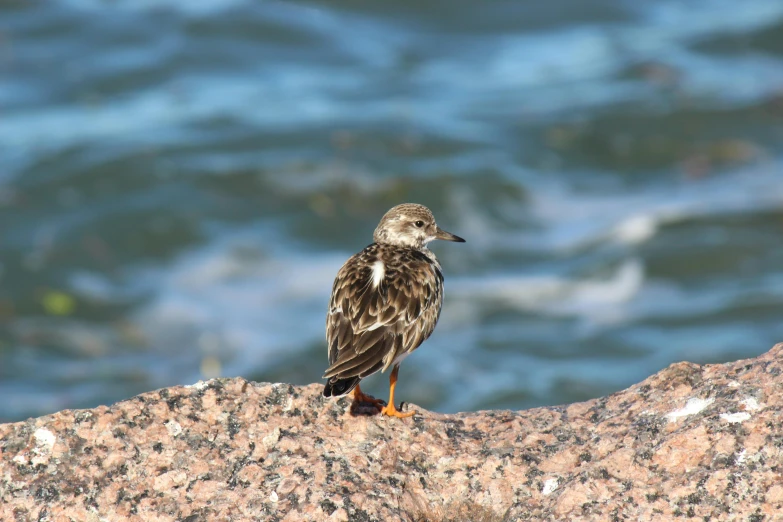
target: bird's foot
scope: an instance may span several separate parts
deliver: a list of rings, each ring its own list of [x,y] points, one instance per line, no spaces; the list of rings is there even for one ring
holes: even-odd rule
[[[386,405],[385,401],[381,399],[378,399],[370,395],[365,394],[360,391],[356,392],[355,390],[354,397],[354,402],[357,402],[365,404],[372,404],[380,409]]]
[[[353,415],[375,415],[379,413],[386,404],[384,400],[378,399],[363,393],[355,388],[353,396],[353,401],[351,405],[350,412]]]
[[[404,413],[397,410],[397,409],[392,402],[382,408],[380,412],[381,415],[389,416],[399,418],[407,418],[412,416],[416,414],[416,411],[409,411]]]

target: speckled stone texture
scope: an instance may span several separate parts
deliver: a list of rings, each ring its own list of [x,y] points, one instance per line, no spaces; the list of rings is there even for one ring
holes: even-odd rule
[[[322,520],[379,521],[414,520],[445,505],[472,504],[498,512],[497,520],[780,520],[783,515],[783,343],[759,358],[720,365],[675,364],[627,390],[600,399],[560,407],[445,415],[424,411],[411,420],[349,416],[347,400],[322,399],[320,385],[255,384],[239,379],[222,379],[147,393],[113,405],[84,411],[65,411],[24,422],[0,425],[0,521],[93,521],[106,520],[155,521]]]

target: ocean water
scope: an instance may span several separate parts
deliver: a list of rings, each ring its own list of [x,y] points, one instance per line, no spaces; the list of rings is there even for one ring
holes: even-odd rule
[[[153,389],[220,375],[303,384],[318,382],[326,366],[325,313],[333,276],[347,257],[367,245],[380,216],[396,203],[415,201],[431,207],[442,227],[467,239],[465,244],[433,244],[447,276],[444,310],[434,335],[402,366],[397,398],[443,412],[496,408],[520,409],[589,399],[627,387],[675,361],[711,363],[756,356],[783,338],[783,1],[663,0],[643,3],[628,0],[447,2],[259,2],[248,0],[66,0],[51,2],[11,0],[0,6],[0,380],[0,421],[105,404]],[[366,390],[385,397],[386,376],[368,378]]]

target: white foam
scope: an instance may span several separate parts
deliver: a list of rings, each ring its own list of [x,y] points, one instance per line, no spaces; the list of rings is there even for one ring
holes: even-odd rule
[[[485,307],[487,302],[495,302],[521,310],[535,310],[553,315],[570,316],[575,315],[601,322],[619,319],[622,315],[622,305],[634,296],[642,286],[644,279],[644,269],[639,259],[630,259],[620,265],[609,276],[582,279],[551,276],[499,275],[484,275],[474,278],[457,278],[449,280],[449,296],[452,306],[456,299],[473,308]]]
[[[296,353],[322,342],[324,317],[334,276],[349,254],[344,252],[312,255],[290,251],[290,243],[274,241],[274,231],[263,231],[263,237],[269,241],[263,251],[258,249],[260,232],[256,229],[246,229],[220,239],[200,249],[186,253],[168,266],[128,273],[127,283],[149,289],[150,297],[132,317],[133,327],[139,329],[148,346],[169,352],[158,365],[145,365],[144,372],[150,382],[149,387],[164,386],[179,382],[194,382],[203,377],[198,371],[199,363],[204,356],[218,357],[223,365],[223,375],[242,375],[264,368],[285,353]]]
[[[682,71],[679,89],[692,98],[705,95],[744,104],[776,94],[783,83],[783,73],[774,58],[751,54],[726,57],[694,52],[691,48],[692,40],[726,31],[749,31],[771,25],[783,14],[783,4],[778,0],[755,0],[736,10],[728,0],[690,2],[654,2],[635,7],[639,16],[607,31],[605,25],[585,23],[518,34],[501,35],[484,44],[478,53],[450,53],[431,56],[410,72],[411,94],[405,98],[406,111],[417,115],[417,127],[488,141],[495,130],[480,117],[518,105],[519,91],[524,89],[526,118],[614,104],[621,100],[649,99],[650,91],[640,82],[628,81],[621,72],[645,60],[657,60]],[[125,143],[131,139],[170,140],[178,127],[203,119],[229,117],[278,131],[281,127],[374,121],[399,118],[399,107],[393,103],[345,101],[344,93],[361,91],[369,85],[363,66],[377,69],[393,67],[411,45],[424,45],[397,23],[389,26],[383,17],[356,16],[352,13],[279,2],[273,8],[258,13],[265,21],[328,40],[337,56],[358,61],[357,69],[311,63],[305,67],[274,63],[274,75],[258,83],[256,70],[234,75],[184,75],[177,79],[177,87],[139,89],[105,105],[23,108],[4,116],[5,127],[0,128],[0,141],[15,149],[40,147],[38,136],[47,135],[47,148],[61,149],[86,140],[117,139]],[[112,3],[112,13],[122,9],[145,12],[165,6],[189,16],[206,17],[225,9],[242,9],[247,0],[203,0],[189,3],[170,0],[119,0]],[[68,0],[80,9],[107,11],[105,2],[95,0]],[[155,64],[162,58],[152,50],[142,49],[135,60]],[[265,111],[246,110],[263,99]],[[352,32],[339,31],[348,23]],[[367,35],[358,46],[355,39]],[[331,87],[323,89],[325,78]],[[724,74],[729,67],[735,74]]]
[[[688,38],[727,32],[743,32],[772,25],[783,16],[783,5],[776,0],[761,0],[743,5],[743,9],[732,9],[737,5],[731,0],[694,0],[687,2],[675,0],[664,0],[651,3],[636,4],[652,27],[668,34],[673,32],[676,36]]]
[[[635,215],[621,221],[614,229],[611,235],[620,242],[630,244],[637,244],[646,242],[654,236],[658,228],[656,220],[653,216],[649,215]]]
[[[617,193],[604,190],[592,193],[576,192],[574,188],[557,181],[542,181],[533,197],[531,210],[539,222],[546,223],[547,227],[538,235],[519,239],[522,243],[543,251],[571,253],[605,241],[628,244],[642,243],[652,238],[661,226],[694,218],[779,208],[783,201],[783,186],[776,171],[762,166],[678,186],[662,184],[642,191]]]

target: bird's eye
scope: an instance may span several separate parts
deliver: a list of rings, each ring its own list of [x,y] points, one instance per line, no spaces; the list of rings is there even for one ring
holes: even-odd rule
[[[420,228],[424,226],[424,222],[420,220],[418,221],[416,221],[415,224],[416,227]]]

